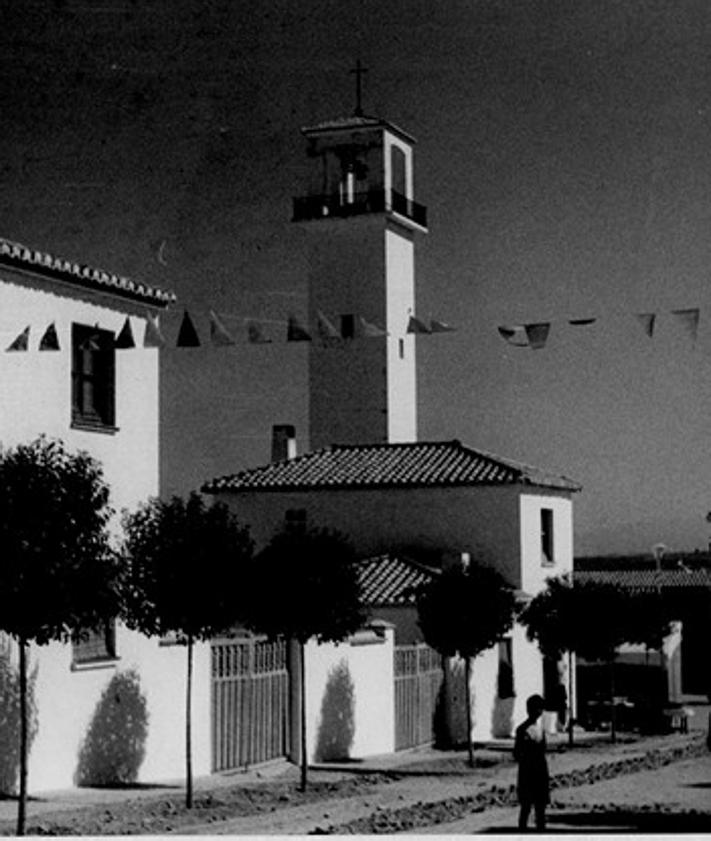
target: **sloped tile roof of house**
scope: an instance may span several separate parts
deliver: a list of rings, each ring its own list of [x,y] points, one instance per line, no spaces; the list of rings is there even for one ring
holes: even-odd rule
[[[35,250],[0,237],[0,267],[4,266],[75,286],[127,298],[157,307],[166,307],[177,299],[173,293],[102,270]]]
[[[457,439],[452,441],[357,445],[335,445],[290,459],[214,479],[203,486],[204,492],[310,490],[462,486],[482,486],[520,484],[572,491],[580,491],[580,485],[565,477],[464,446]]]
[[[414,605],[418,588],[426,584],[439,574],[439,570],[433,569],[409,560],[385,554],[363,560],[358,563],[358,575],[362,598],[366,605],[373,607],[380,606],[393,606]]]
[[[663,569],[659,571],[652,569],[620,570],[587,570],[574,572],[574,581],[583,583],[590,581],[598,583],[608,583],[633,589],[653,589],[657,587],[674,588],[688,588],[711,587],[711,572],[707,569],[683,569]]]

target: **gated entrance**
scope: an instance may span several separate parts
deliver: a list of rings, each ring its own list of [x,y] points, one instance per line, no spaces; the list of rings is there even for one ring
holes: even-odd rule
[[[395,647],[395,749],[400,750],[430,743],[435,739],[435,718],[438,700],[443,680],[443,673],[440,655],[423,643],[412,645]]]
[[[212,771],[222,771],[240,768],[287,755],[289,734],[289,685],[286,644],[281,642],[273,643],[249,637],[231,639],[218,639],[211,644],[212,695]]]

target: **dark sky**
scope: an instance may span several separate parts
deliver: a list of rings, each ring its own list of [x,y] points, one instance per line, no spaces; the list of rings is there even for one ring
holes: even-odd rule
[[[182,303],[166,321],[173,341],[184,304],[204,335],[210,307],[237,329],[246,315],[268,319],[275,338],[283,337],[286,314],[305,312],[304,233],[290,223],[291,197],[302,190],[305,156],[299,126],[352,111],[353,79],[347,72],[358,56],[369,69],[364,86],[364,110],[399,124],[416,137],[416,197],[429,208],[430,233],[417,243],[417,312],[455,323],[459,331],[418,341],[420,438],[449,438],[566,473],[585,485],[576,502],[576,553],[647,552],[657,541],[684,550],[707,545],[706,513],[711,507],[711,78],[711,7],[705,2],[560,0],[333,1],[315,0],[5,0],[0,3],[0,232],[6,237],[174,289]],[[277,341],[271,347],[168,349],[163,360],[163,410],[169,432],[163,450],[165,490],[186,491],[208,478],[268,459],[271,423],[290,422],[306,434],[304,346]],[[547,348],[537,351],[507,346],[497,334],[498,324],[552,321]],[[669,311],[699,306],[702,318],[695,346]],[[650,340],[634,317],[637,312],[657,312],[656,332]],[[567,318],[598,316],[593,327],[572,328]]]

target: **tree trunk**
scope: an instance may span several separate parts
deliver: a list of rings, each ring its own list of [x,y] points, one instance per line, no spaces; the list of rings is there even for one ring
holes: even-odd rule
[[[568,723],[568,742],[569,746],[574,746],[574,731],[573,712],[575,708],[574,689],[573,658],[573,653],[569,649],[568,654]]]
[[[300,791],[306,791],[307,781],[308,756],[307,751],[306,716],[306,696],[305,673],[305,643],[300,640],[300,690],[301,694],[300,707],[300,737],[301,741],[300,752],[301,765],[300,786]]]
[[[186,692],[186,744],[186,808],[193,808],[193,790],[191,728],[191,705],[192,683],[193,661],[193,637],[188,634],[187,641],[187,669]]]
[[[28,725],[27,694],[27,643],[24,637],[19,637],[20,707],[20,758],[19,793],[17,821],[17,836],[24,836],[26,824],[27,779]]]
[[[465,656],[465,683],[466,711],[467,733],[468,762],[471,769],[475,767],[473,742],[472,737],[472,710],[471,687],[471,657]]]
[[[611,711],[610,717],[611,735],[611,742],[616,743],[617,728],[616,715],[615,692],[614,658],[609,661],[610,673],[610,689]]]

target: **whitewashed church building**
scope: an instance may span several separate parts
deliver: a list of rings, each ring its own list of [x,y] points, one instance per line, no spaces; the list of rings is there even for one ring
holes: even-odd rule
[[[580,486],[564,477],[474,449],[457,441],[418,441],[415,338],[424,326],[415,319],[415,243],[427,230],[426,209],[414,200],[413,138],[390,122],[357,114],[305,128],[312,175],[307,194],[294,201],[294,218],[309,239],[309,309],[311,322],[322,329],[309,348],[309,450],[297,456],[293,440],[287,441],[269,465],[210,480],[202,489],[231,506],[250,528],[259,548],[286,522],[334,528],[349,536],[363,559],[380,557],[392,564],[393,555],[424,554],[445,560],[469,559],[496,567],[523,599],[537,593],[549,577],[571,571],[573,554],[572,497]],[[355,755],[383,752],[432,740],[435,697],[414,715],[399,680],[424,681],[436,696],[441,665],[411,633],[416,624],[410,616],[407,646],[396,628],[393,675],[375,675],[356,687]],[[472,734],[476,740],[510,735],[512,723],[525,717],[525,697],[543,690],[543,665],[537,648],[526,640],[522,628],[516,627],[498,647],[478,658],[473,670],[475,708]],[[310,722],[316,725],[325,680],[321,659],[339,657],[313,645],[306,666]],[[349,645],[338,647],[347,664]],[[311,755],[318,757],[317,745],[312,740]],[[512,679],[500,680],[504,669]]]

